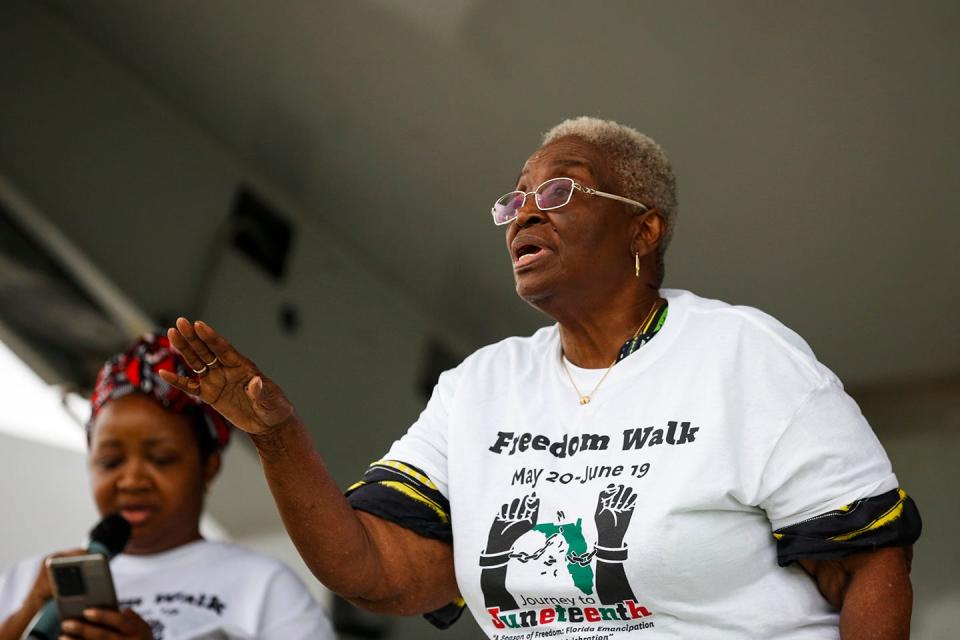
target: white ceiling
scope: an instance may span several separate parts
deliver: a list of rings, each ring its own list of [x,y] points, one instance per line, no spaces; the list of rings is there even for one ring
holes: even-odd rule
[[[529,330],[545,321],[516,298],[500,231],[489,222],[490,200],[510,188],[523,159],[538,145],[539,134],[566,116],[589,114],[621,120],[660,140],[674,162],[681,190],[680,222],[668,260],[668,285],[763,308],[802,333],[825,362],[849,382],[860,385],[939,376],[960,372],[960,290],[957,254],[960,165],[960,4],[951,1],[915,3],[844,2],[507,2],[488,0],[372,0],[348,2],[220,0],[158,3],[47,0],[78,30],[156,89],[164,99],[277,185],[365,260],[478,343]]]

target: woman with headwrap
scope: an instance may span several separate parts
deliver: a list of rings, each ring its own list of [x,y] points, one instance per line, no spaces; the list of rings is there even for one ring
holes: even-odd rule
[[[206,493],[220,468],[223,450],[230,438],[230,426],[218,413],[161,379],[159,372],[188,373],[182,358],[171,349],[166,335],[145,335],[128,350],[110,359],[99,373],[91,400],[91,416],[87,426],[90,476],[94,501],[101,515],[118,513],[132,525],[131,537],[123,552],[111,561],[111,572],[122,610],[90,609],[83,619],[62,620],[63,635],[77,638],[153,638],[167,640],[210,634],[220,637],[251,638],[334,638],[323,611],[292,571],[277,561],[232,544],[204,540],[199,529]],[[0,639],[17,639],[52,592],[40,558],[23,561],[0,579],[0,632]]]

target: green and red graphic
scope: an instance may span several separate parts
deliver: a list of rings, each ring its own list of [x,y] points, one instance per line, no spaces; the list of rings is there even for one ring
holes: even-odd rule
[[[481,588],[487,609],[497,628],[541,625],[555,622],[618,621],[648,617],[650,612],[638,604],[623,567],[629,553],[623,541],[636,506],[637,495],[630,486],[610,484],[599,493],[593,517],[598,539],[590,550],[583,529],[583,518],[567,519],[562,511],[557,513],[557,522],[539,522],[540,500],[534,492],[504,503],[491,524],[486,549],[480,556]],[[522,605],[506,586],[510,565],[515,562],[526,563],[535,561],[542,564],[549,579],[570,580],[578,593],[597,598],[566,598],[521,596]],[[530,533],[543,535],[543,543],[533,552],[514,551],[517,540]],[[553,606],[505,616],[500,613],[515,611],[523,606],[553,604]],[[556,551],[565,547],[565,573],[556,569]],[[584,607],[575,605],[597,600],[604,606]],[[549,592],[558,593],[558,589],[550,587]]]

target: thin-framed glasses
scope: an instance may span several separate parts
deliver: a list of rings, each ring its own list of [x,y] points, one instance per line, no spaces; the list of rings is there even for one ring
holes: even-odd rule
[[[507,224],[516,219],[520,210],[524,205],[527,196],[532,195],[539,210],[546,211],[558,209],[568,204],[572,198],[575,189],[589,195],[594,195],[619,201],[639,207],[645,212],[649,210],[647,206],[637,201],[620,196],[604,192],[579,184],[570,178],[560,177],[547,180],[531,192],[513,191],[505,194],[496,200],[491,212],[496,225],[502,225]]]

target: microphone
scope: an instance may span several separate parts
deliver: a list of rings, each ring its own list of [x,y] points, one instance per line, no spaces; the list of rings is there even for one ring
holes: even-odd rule
[[[132,528],[129,522],[116,512],[108,515],[92,529],[89,536],[90,540],[87,548],[89,553],[99,553],[111,559],[122,551],[130,539]]]
[[[88,552],[92,554],[102,554],[109,560],[121,552],[128,542],[131,535],[131,525],[120,515],[115,513],[106,516],[91,530],[89,543],[87,547]],[[59,614],[54,601],[50,599],[43,606],[35,617],[25,633],[21,636],[21,640],[56,640],[59,636],[61,631]]]

